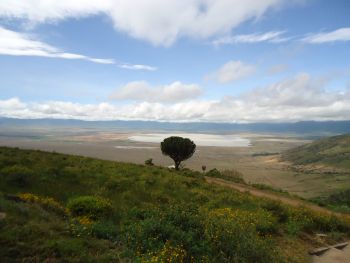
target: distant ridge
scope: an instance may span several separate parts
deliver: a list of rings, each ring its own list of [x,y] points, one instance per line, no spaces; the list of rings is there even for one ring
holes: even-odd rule
[[[138,130],[147,131],[173,131],[196,132],[224,133],[227,132],[245,132],[280,133],[289,133],[313,135],[317,135],[322,136],[340,134],[350,133],[350,121],[305,121],[290,123],[222,123],[200,122],[188,122],[184,123],[174,122],[142,121],[126,121],[122,120],[104,121],[89,121],[69,119],[26,119],[4,118],[0,118],[0,127],[23,126],[74,126],[86,128],[97,128],[102,130],[107,129],[116,129],[128,131]]]

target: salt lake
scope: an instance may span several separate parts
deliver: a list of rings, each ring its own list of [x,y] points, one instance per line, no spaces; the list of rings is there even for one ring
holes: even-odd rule
[[[208,134],[186,133],[170,134],[164,133],[151,133],[147,134],[141,134],[135,135],[128,137],[129,140],[139,142],[155,143],[159,143],[169,136],[178,136],[191,139],[196,145],[201,146],[205,146],[228,147],[249,147],[251,144],[249,139],[236,135],[228,135]]]

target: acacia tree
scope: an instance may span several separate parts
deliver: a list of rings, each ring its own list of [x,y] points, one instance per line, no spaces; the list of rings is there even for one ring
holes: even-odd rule
[[[182,161],[189,159],[193,154],[195,152],[196,146],[193,141],[187,138],[184,138],[176,136],[172,136],[165,139],[161,143],[161,150],[163,154],[164,155],[168,156],[174,160],[176,170],[179,170],[179,167]]]

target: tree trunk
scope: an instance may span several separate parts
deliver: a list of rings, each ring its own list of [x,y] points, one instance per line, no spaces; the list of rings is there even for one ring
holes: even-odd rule
[[[179,161],[175,161],[175,170],[179,170],[179,166],[181,162]]]

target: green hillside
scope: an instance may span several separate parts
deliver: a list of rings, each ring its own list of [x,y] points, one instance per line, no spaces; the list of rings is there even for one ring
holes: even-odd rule
[[[36,151],[0,147],[0,262],[246,262],[295,262],[300,263],[308,261],[307,251],[311,247],[324,245],[349,238],[350,228],[349,218],[342,218],[310,211],[304,208],[295,208],[218,186],[207,184],[200,173],[187,170],[176,172],[165,168],[114,162],[82,157]],[[314,233],[327,233],[328,237],[326,241],[315,240]]]
[[[315,141],[309,144],[305,145],[289,150],[283,154],[282,159],[290,161],[297,165],[314,164],[323,164],[332,166],[340,168],[350,169],[350,133],[345,135],[335,136]]]

